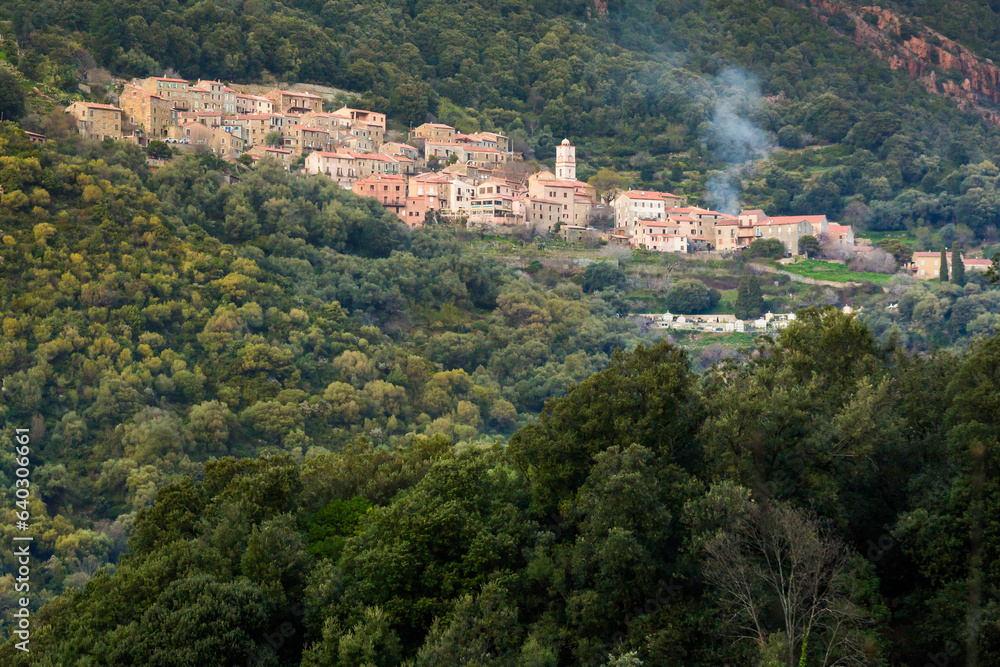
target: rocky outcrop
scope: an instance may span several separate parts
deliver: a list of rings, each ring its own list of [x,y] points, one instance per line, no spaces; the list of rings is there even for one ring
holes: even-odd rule
[[[961,45],[922,24],[918,18],[900,16],[889,10],[878,6],[857,7],[833,0],[811,0],[811,7],[815,16],[843,34],[848,33],[841,15],[846,15],[855,28],[849,36],[854,42],[869,49],[893,69],[904,69],[929,92],[951,99],[961,108],[979,113],[990,122],[1000,126],[1000,69],[991,60],[979,57]],[[837,14],[839,21],[829,22]]]

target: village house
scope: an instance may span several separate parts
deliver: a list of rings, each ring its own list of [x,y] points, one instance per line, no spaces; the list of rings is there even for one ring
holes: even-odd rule
[[[818,238],[825,253],[846,257],[856,251],[854,234],[851,226],[829,223],[826,229]]]
[[[411,228],[425,225],[426,218],[428,211],[428,201],[426,197],[412,197],[408,196],[406,199],[406,204],[403,221]]]
[[[86,138],[99,140],[108,139],[122,139],[123,112],[121,108],[110,105],[76,101],[64,110],[76,119],[78,132]]]
[[[525,223],[539,232],[551,233],[562,221],[564,203],[537,197],[529,196],[525,199]]]
[[[405,221],[405,213],[407,194],[407,184],[404,177],[396,175],[375,175],[370,177],[359,179],[353,183],[352,190],[357,195],[375,198],[386,208],[399,216],[401,220]]]
[[[379,126],[383,135],[386,129],[386,118],[385,114],[364,110],[349,108],[345,106],[333,112],[333,115],[349,120],[351,124],[358,123],[365,123]]]
[[[495,169],[504,164],[510,158],[507,154],[502,152],[495,148],[475,146],[467,146],[462,148],[459,158],[460,162],[487,169]]]
[[[417,138],[435,142],[449,144],[454,143],[457,133],[455,128],[444,124],[436,123],[424,123],[411,131],[409,135],[411,139]]]
[[[272,132],[277,132],[281,135],[286,119],[282,114],[261,114],[253,114],[239,115],[222,121],[227,125],[236,125],[245,127],[249,145],[265,145],[267,135]]]
[[[125,117],[137,126],[146,139],[160,139],[166,137],[168,128],[178,122],[177,112],[169,99],[148,93],[142,89],[132,85],[126,84],[119,98],[119,104]]]
[[[594,203],[587,195],[588,191],[586,184],[573,180],[550,180],[546,178],[547,173],[530,176],[528,184],[528,199],[538,200],[536,208],[539,213],[544,210],[547,218],[549,208],[542,203],[559,203],[562,207],[557,221],[567,224],[582,224],[586,222]],[[529,212],[532,207],[529,203],[526,208]]]
[[[170,100],[174,107],[179,110],[188,110],[192,108],[188,92],[188,82],[183,79],[163,77],[150,77],[143,80],[138,87],[148,93]]]
[[[220,158],[229,161],[235,161],[244,150],[245,144],[241,137],[221,129],[211,128],[196,121],[189,121],[179,126],[172,126],[168,131],[169,137],[175,140],[182,139],[189,139],[191,147],[203,147],[210,151]]]
[[[273,112],[273,101],[263,96],[239,93],[237,93],[235,97],[236,114],[244,115],[259,114],[269,114]]]
[[[560,228],[560,235],[563,240],[569,242],[580,242],[588,238],[592,238],[596,237],[596,230],[580,225],[565,225]]]
[[[313,151],[307,155],[304,166],[305,171],[310,174],[322,174],[335,181],[341,188],[350,190],[356,180],[360,177],[356,158],[352,155],[345,153],[339,153],[324,151]]]
[[[454,216],[467,215],[471,208],[473,199],[477,196],[477,190],[475,185],[462,179],[451,177],[447,187],[442,188],[442,205],[443,213],[447,215]]]
[[[262,145],[255,145],[246,152],[256,161],[262,159],[269,158],[278,161],[286,170],[290,169],[294,157],[291,151],[284,149],[269,147]]]
[[[350,149],[360,153],[370,153],[374,152],[374,145],[372,141],[366,137],[350,134],[335,142],[338,147]]]
[[[498,148],[496,140],[485,135],[477,133],[469,134],[457,133],[455,137],[455,142],[461,144],[471,147]]]
[[[308,93],[302,93],[275,89],[267,92],[264,96],[273,102],[274,111],[281,113],[300,115],[309,112],[322,112],[322,100],[320,96]]]
[[[451,180],[448,176],[433,172],[427,172],[410,178],[408,184],[408,197],[427,197],[427,210],[440,210],[450,200],[447,193]]]
[[[319,128],[309,127],[298,124],[289,124],[282,129],[282,146],[286,149],[292,151],[295,155],[300,156],[316,150],[324,151],[330,149],[330,141],[328,132]]]
[[[967,259],[963,257],[963,265],[966,271],[966,272],[973,271],[983,272],[984,273],[988,271],[992,265],[992,260],[979,258],[980,259],[972,258]]]
[[[33,143],[44,143],[46,140],[46,136],[38,133],[31,132],[26,130],[22,130],[28,137],[29,141]]]
[[[453,154],[459,162],[465,163],[464,157],[464,147],[460,144],[452,142],[446,142],[427,140],[424,145],[424,159],[429,160],[433,156],[440,162],[447,162]]]
[[[515,201],[512,196],[495,194],[484,196],[478,196],[472,199],[469,211],[469,221],[474,223],[500,225],[514,225],[519,223],[515,211]]]
[[[335,114],[330,112],[313,111],[303,113],[296,122],[311,127],[315,127],[326,130],[331,134],[331,138],[341,138],[336,133],[343,130],[348,130],[351,126],[351,121]]]
[[[496,148],[500,151],[507,154],[511,154],[511,146],[510,139],[504,135],[492,132],[481,132],[477,135],[485,141],[490,142],[489,145]]]
[[[180,125],[192,121],[198,122],[210,128],[218,128],[222,126],[223,122],[223,115],[221,111],[199,110],[183,111],[177,112],[177,124]]]
[[[715,223],[715,247],[717,251],[735,251],[749,246],[752,241],[760,237],[760,229],[753,226],[750,220],[742,221],[738,218],[733,217],[720,220]]]
[[[363,154],[350,150],[345,151],[356,156],[359,160],[364,176],[375,175],[400,175],[400,160],[392,156],[382,154],[370,153]]]
[[[421,156],[421,151],[418,149],[408,144],[396,142],[385,142],[380,148],[380,152],[389,155],[397,156],[401,155],[413,160],[418,160]]]
[[[909,268],[917,279],[930,280],[939,278],[941,251],[921,252],[913,252],[913,257]],[[985,272],[993,265],[990,259],[984,259],[966,258],[962,256],[963,266],[966,272],[974,271]],[[949,251],[945,253],[949,276],[953,276],[953,268],[952,253]]]
[[[218,111],[224,114],[232,115],[237,113],[236,104],[236,91],[221,83],[216,81],[199,80],[195,85],[189,87],[188,91],[194,110]]]
[[[353,136],[367,139],[373,147],[373,150],[378,150],[383,143],[385,130],[383,126],[378,124],[364,121],[357,121],[350,126],[350,131]]]
[[[922,280],[927,280],[939,278],[940,265],[940,252],[914,252],[911,265],[914,272],[915,277]],[[949,277],[951,274],[951,257],[950,253],[946,253],[946,260],[949,271]]]
[[[475,184],[480,183],[493,177],[493,172],[490,170],[486,170],[470,164],[452,164],[442,169],[439,173],[447,175],[451,177],[459,177]],[[426,161],[420,160],[421,164],[426,166]]]
[[[680,207],[684,203],[680,197],[672,194],[653,191],[631,190],[621,193],[613,200],[612,204],[614,212],[615,226],[625,229],[628,235],[634,235],[634,230],[639,220],[664,220],[666,216],[666,210]]]
[[[803,236],[813,234],[813,225],[805,217],[789,216],[769,217],[761,210],[741,211],[738,218],[741,226],[750,226],[759,229],[758,237],[764,239],[774,238],[779,240],[784,244],[786,253],[791,254],[798,254],[799,239]]]

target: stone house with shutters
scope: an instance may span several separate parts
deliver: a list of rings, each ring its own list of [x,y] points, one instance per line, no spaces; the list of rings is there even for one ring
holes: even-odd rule
[[[122,139],[123,112],[121,108],[110,105],[76,101],[64,110],[76,119],[78,132],[86,138],[99,140],[110,139]]]

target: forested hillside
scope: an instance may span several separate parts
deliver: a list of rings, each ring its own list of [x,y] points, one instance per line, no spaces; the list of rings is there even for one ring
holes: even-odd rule
[[[549,405],[536,423],[518,430],[507,447],[485,444],[455,449],[440,435],[390,449],[358,446],[301,459],[289,454],[208,462],[201,473],[170,485],[137,517],[129,555],[39,611],[30,657],[16,651],[10,641],[0,649],[3,663],[13,665],[469,665],[925,665],[930,656],[947,664],[996,664],[1000,642],[997,590],[997,383],[1000,378],[999,339],[984,340],[965,356],[914,357],[877,345],[859,322],[834,310],[812,310],[756,354],[694,376],[684,353],[666,342],[615,356],[609,366]]]
[[[1000,145],[998,129],[932,94],[849,37],[853,27],[842,12],[824,20],[797,2],[653,2],[646,0],[531,2],[527,0],[384,2],[136,2],[125,0],[41,3],[24,0],[4,5],[22,56],[6,54],[27,78],[74,95],[81,64],[90,57],[120,76],[144,76],[172,68],[184,77],[247,81],[273,75],[279,80],[332,84],[359,93],[361,103],[405,124],[436,117],[466,130],[494,128],[510,133],[517,149],[547,160],[564,134],[578,145],[583,180],[606,166],[624,172],[629,184],[686,193],[691,201],[724,206],[726,189],[745,190],[741,202],[773,213],[824,213],[862,228],[891,229],[964,225],[991,242],[996,238],[998,172],[991,160]],[[759,160],[755,171],[742,168],[747,160]],[[941,30],[958,29],[938,21]]]
[[[614,349],[634,345],[636,329],[608,302],[565,280],[553,289],[478,256],[450,232],[431,228],[410,232],[372,199],[359,198],[321,177],[298,178],[269,163],[234,176],[211,157],[179,159],[151,174],[140,148],[121,143],[98,144],[71,137],[34,145],[11,123],[0,126],[0,308],[2,312],[0,413],[6,438],[25,427],[38,445],[33,474],[37,556],[47,565],[35,581],[41,603],[65,587],[82,585],[100,566],[117,561],[137,512],[151,504],[158,489],[177,479],[203,477],[206,460],[222,456],[290,455],[296,461],[355,446],[364,450],[505,440],[555,396],[604,367]],[[13,452],[3,452],[3,486],[14,493]],[[3,614],[11,613],[13,579],[0,579]]]

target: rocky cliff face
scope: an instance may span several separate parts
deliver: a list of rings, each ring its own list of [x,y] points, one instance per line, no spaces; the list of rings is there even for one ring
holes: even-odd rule
[[[930,92],[954,100],[961,109],[978,112],[992,123],[1000,125],[1000,69],[990,59],[980,58],[964,47],[922,24],[919,19],[901,16],[878,6],[856,7],[833,0],[810,0],[814,15],[827,22],[836,15],[845,15],[854,26],[852,38],[855,43],[867,47],[893,69],[905,69]],[[843,34],[849,33],[841,17],[831,25]]]

